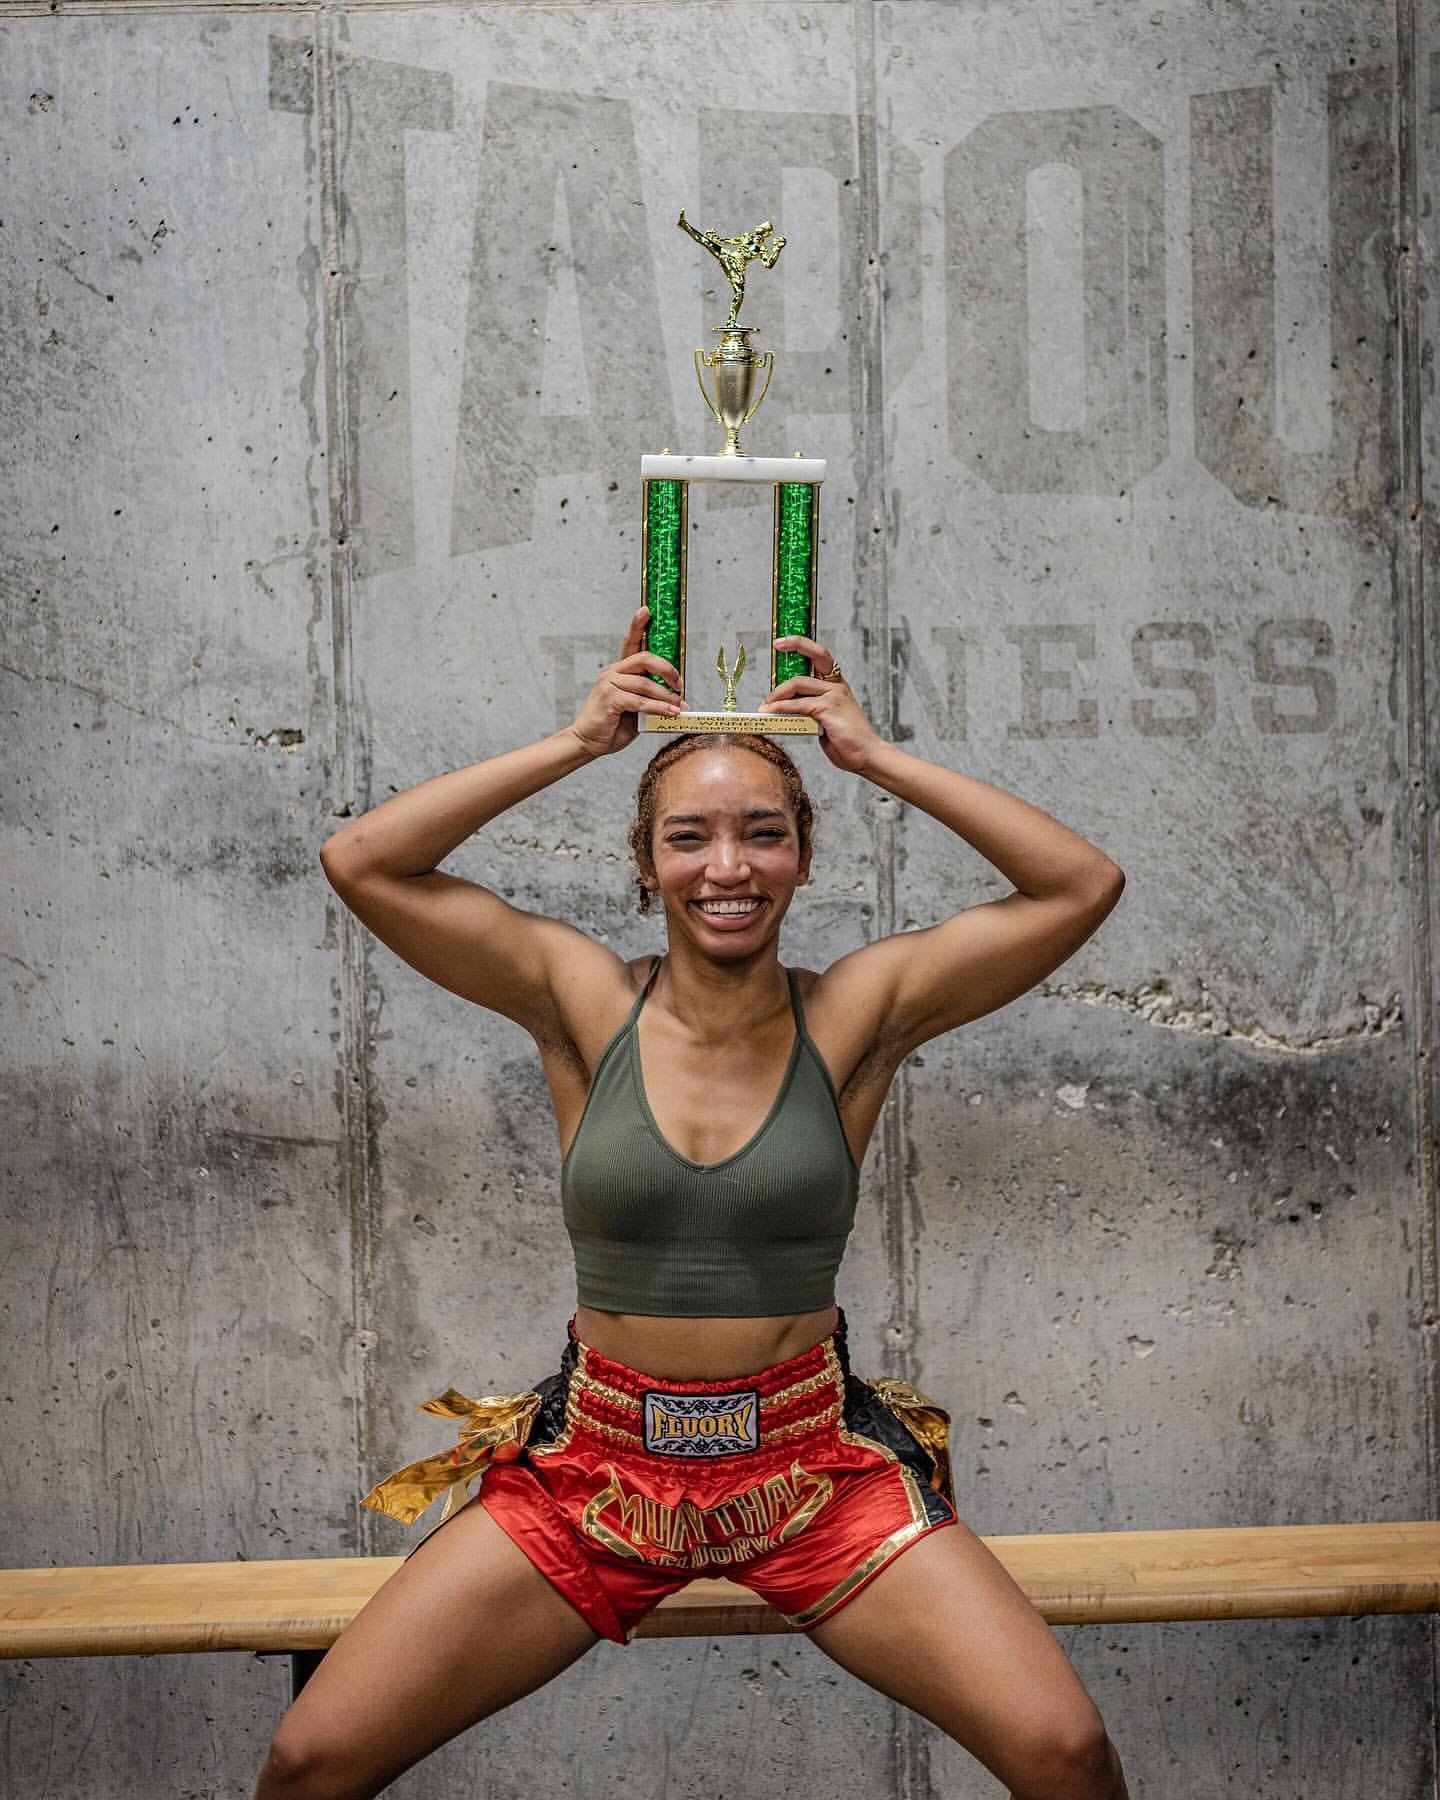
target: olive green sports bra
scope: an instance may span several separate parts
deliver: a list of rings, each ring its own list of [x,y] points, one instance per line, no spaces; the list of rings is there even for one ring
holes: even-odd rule
[[[845,1137],[833,1081],[804,1024],[803,1009],[793,971],[786,971],[795,1023],[795,1040],[779,1093],[759,1130],[739,1151],[713,1164],[698,1164],[672,1148],[658,1129],[645,1096],[638,1045],[637,1020],[663,959],[658,957],[630,1013],[601,1056],[561,1173],[562,1214],[574,1250],[579,1305],[635,1314],[748,1317],[807,1312],[835,1305],[835,1278],[853,1222],[860,1174]]]

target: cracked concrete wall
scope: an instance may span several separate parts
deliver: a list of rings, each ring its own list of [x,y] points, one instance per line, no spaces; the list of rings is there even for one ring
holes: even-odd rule
[[[687,364],[715,314],[714,281],[672,221],[776,218],[791,248],[746,302],[780,361],[752,446],[827,456],[821,626],[889,736],[1024,794],[1096,840],[1128,870],[1126,898],[1090,946],[1020,1003],[915,1055],[876,1133],[841,1288],[862,1373],[905,1372],[952,1410],[962,1509],[979,1531],[1431,1517],[1435,1507],[1434,768],[1423,703],[1440,679],[1425,608],[1422,467],[1436,456],[1433,171],[1440,163],[1440,37],[1409,0],[1188,6],[937,4],[150,4],[9,5],[3,22],[4,670],[11,1126],[6,1145],[7,1561],[24,1565],[399,1552],[412,1537],[356,1505],[376,1476],[440,1442],[412,1408],[445,1384],[503,1392],[553,1368],[573,1299],[545,1084],[523,1033],[424,984],[337,907],[314,855],[338,815],[564,723],[635,603],[640,453],[711,441]],[[465,1736],[393,1790],[418,1794],[987,1795],[994,1788],[944,1736],[851,1682],[802,1640],[601,1646],[546,1691]],[[1420,1618],[1070,1630],[1064,1637],[1127,1755],[1136,1796],[1417,1799],[1435,1784],[1434,1627]],[[24,1792],[244,1796],[287,1689],[284,1663],[203,1657],[6,1665],[6,1779]],[[785,960],[806,965],[1004,890],[997,874],[937,826],[813,759],[817,874],[786,923]],[[660,941],[632,907],[623,832],[640,753],[542,794],[457,852],[450,866],[638,954]],[[738,495],[696,496],[695,615],[731,636],[767,587],[763,512]]]

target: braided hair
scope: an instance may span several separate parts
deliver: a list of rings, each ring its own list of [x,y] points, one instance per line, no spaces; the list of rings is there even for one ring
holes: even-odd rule
[[[760,755],[779,771],[788,801],[796,821],[799,838],[801,867],[807,863],[813,838],[813,807],[797,766],[786,751],[764,734],[713,733],[681,733],[661,747],[648,763],[637,789],[636,815],[629,832],[629,843],[641,873],[637,877],[640,913],[648,913],[653,895],[643,880],[644,859],[653,859],[652,846],[656,797],[660,776],[686,755],[713,748],[741,748]]]

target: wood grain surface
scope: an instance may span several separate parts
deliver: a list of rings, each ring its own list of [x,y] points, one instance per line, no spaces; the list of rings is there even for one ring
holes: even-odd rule
[[[984,1539],[1046,1618],[1054,1624],[1440,1612],[1440,1522],[1386,1523],[1041,1535]],[[348,1558],[0,1570],[0,1656],[12,1658],[234,1650],[289,1650],[327,1647],[404,1558]],[[698,1578],[642,1621],[636,1637],[709,1636],[794,1630],[747,1590],[725,1579]]]

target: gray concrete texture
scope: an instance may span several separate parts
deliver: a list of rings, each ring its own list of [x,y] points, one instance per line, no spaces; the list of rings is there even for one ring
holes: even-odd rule
[[[906,1373],[951,1409],[962,1511],[981,1532],[1430,1517],[1435,1507],[1434,779],[1423,699],[1440,677],[1424,608],[1422,461],[1439,453],[1432,361],[1440,32],[1410,2],[646,4],[251,6],[10,5],[3,21],[4,794],[8,877],[4,1559],[25,1564],[396,1554],[417,1536],[357,1507],[375,1478],[450,1439],[413,1409],[444,1386],[507,1392],[554,1369],[574,1297],[546,1091],[528,1038],[415,976],[337,905],[315,855],[337,822],[416,782],[565,724],[638,599],[638,456],[714,444],[688,362],[721,314],[715,267],[674,229],[677,212],[730,231],[771,215],[791,244],[745,305],[781,361],[749,447],[827,456],[820,628],[886,734],[1045,805],[1125,866],[1126,897],[1090,945],[1025,1000],[913,1056],[876,1134],[841,1288],[861,1373]],[[944,1735],[851,1680],[801,1638],[601,1645],[548,1690],[475,1729],[391,1790],[415,1796],[982,1797],[995,1785]],[[1145,1800],[1418,1800],[1435,1792],[1434,1627],[1417,1618],[1066,1631]],[[202,1657],[7,1665],[6,1787],[26,1795],[244,1797],[287,1692],[284,1661]],[[1006,887],[966,845],[800,747],[821,810],[816,875],[786,923],[785,960],[816,968],[864,938],[937,919]],[[645,742],[496,820],[448,865],[636,955],[661,939],[635,912],[623,838]],[[695,643],[768,621],[765,509],[743,495],[695,496]]]

